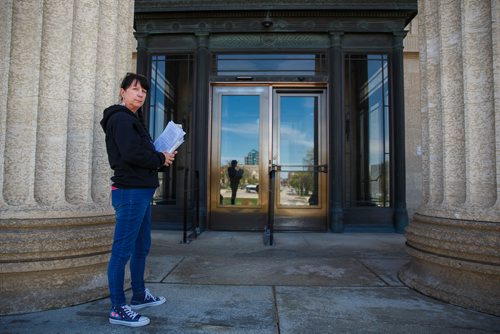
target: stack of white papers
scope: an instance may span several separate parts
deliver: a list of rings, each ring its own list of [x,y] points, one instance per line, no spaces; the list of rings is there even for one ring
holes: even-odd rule
[[[186,134],[182,129],[181,125],[173,122],[170,120],[164,130],[159,137],[155,140],[154,145],[157,151],[164,152],[173,153],[184,141],[184,135]]]

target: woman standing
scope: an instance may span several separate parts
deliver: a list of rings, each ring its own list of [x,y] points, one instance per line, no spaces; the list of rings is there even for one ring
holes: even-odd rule
[[[151,138],[143,123],[141,108],[144,104],[149,87],[147,79],[140,75],[128,73],[122,81],[120,90],[121,104],[111,106],[104,110],[101,125],[106,135],[106,145],[110,166],[114,172],[112,179],[112,202],[116,215],[116,221],[111,256],[108,268],[108,281],[112,306],[109,316],[109,323],[135,327],[149,325],[150,319],[135,312],[136,309],[163,304],[165,297],[156,297],[145,287],[144,280],[145,263],[151,244],[151,215],[150,204],[155,190],[159,185],[157,173],[161,167],[171,165],[177,152],[172,154],[156,151]],[[131,283],[133,295],[129,306],[126,302],[124,291],[124,275],[126,263],[130,260]]]

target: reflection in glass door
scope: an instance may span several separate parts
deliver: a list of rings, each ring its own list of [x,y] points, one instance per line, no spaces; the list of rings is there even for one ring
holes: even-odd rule
[[[261,191],[267,187],[266,166],[268,161],[267,148],[269,141],[267,134],[264,130],[269,123],[267,119],[269,114],[269,87],[213,87],[212,104],[212,144],[210,178],[210,220],[212,229],[255,230],[263,230],[267,213],[267,192]]]
[[[255,206],[259,205],[259,162],[260,140],[259,136],[260,118],[260,95],[221,95],[221,115],[220,164],[220,205]]]
[[[276,178],[275,224],[277,228],[288,229],[314,230],[326,228],[326,188],[327,176],[326,153],[324,149],[326,145],[326,116],[323,90],[311,91],[297,91],[275,90],[273,96],[273,162],[277,171]]]
[[[324,230],[326,226],[326,166],[321,164],[327,160],[325,156],[326,140],[326,116],[323,90],[307,91],[276,90],[269,86],[248,86],[244,87],[230,86],[220,87],[213,87],[211,160],[210,179],[210,223],[212,229],[249,230],[263,230],[269,209],[269,172],[272,167],[276,172],[277,178],[274,201],[275,227],[279,229]]]

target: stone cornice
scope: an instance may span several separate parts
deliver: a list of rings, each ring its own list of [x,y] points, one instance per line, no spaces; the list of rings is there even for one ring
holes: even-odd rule
[[[253,10],[279,10],[283,9],[290,10],[308,10],[312,9],[319,10],[390,10],[417,11],[417,0],[379,0],[375,1],[371,0],[292,0],[285,1],[279,0],[254,0],[238,1],[216,0],[135,0],[135,13],[154,12],[178,12],[183,11],[187,12],[195,10],[198,11],[216,11],[220,10],[224,11]]]
[[[412,14],[416,14],[416,12],[402,11],[393,11],[386,8],[378,10],[319,10],[316,8],[313,10],[309,9],[299,11],[286,8],[286,10],[279,10],[268,13],[273,19],[278,18],[297,18],[312,17],[317,18],[321,17],[330,18],[355,17],[380,18],[407,18]],[[208,12],[192,9],[188,11],[144,11],[136,10],[135,15],[135,20],[152,19],[169,19],[192,18],[238,18],[265,17],[268,12],[260,10],[240,10],[230,11],[216,10]]]
[[[178,16],[169,14],[140,14],[135,17],[135,26],[137,33],[143,33],[151,35],[158,34],[203,32],[214,33],[268,33],[272,32],[307,33],[321,33],[331,31],[336,31],[369,33],[402,31],[406,25],[407,17],[398,12],[377,13],[371,12],[356,13],[360,15],[341,15],[337,13],[319,13],[315,16],[304,12],[300,16],[272,16],[273,25],[267,28],[262,24],[265,14],[259,16],[254,14],[250,17],[236,15],[229,17]]]
[[[332,30],[351,30],[354,25],[354,31],[389,31],[402,30],[416,14],[416,10],[402,9],[392,10],[390,5],[370,10],[353,6],[335,10],[311,6],[305,10],[297,10],[291,7],[269,10],[241,10],[242,5],[238,10],[223,10],[212,6],[212,11],[205,11],[193,5],[184,11],[166,10],[144,10],[136,7],[135,18],[135,26],[138,31],[150,33],[167,33],[172,32],[185,33],[192,29],[212,32],[279,31],[318,31],[323,29]],[[264,29],[261,23],[267,16],[274,24]],[[379,27],[382,21],[385,27]]]

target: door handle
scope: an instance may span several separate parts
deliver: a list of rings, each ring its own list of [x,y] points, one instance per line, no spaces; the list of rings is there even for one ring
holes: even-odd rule
[[[269,167],[269,171],[281,171],[281,166],[276,164],[271,164]]]
[[[285,165],[271,164],[269,168],[270,170],[275,171],[282,171],[282,169],[291,168],[312,168],[313,172],[318,172],[327,173],[328,171],[328,166],[327,164],[315,165]]]
[[[319,171],[317,172],[328,173],[328,165],[326,164],[321,164],[323,165],[319,165],[315,166],[315,170]]]

